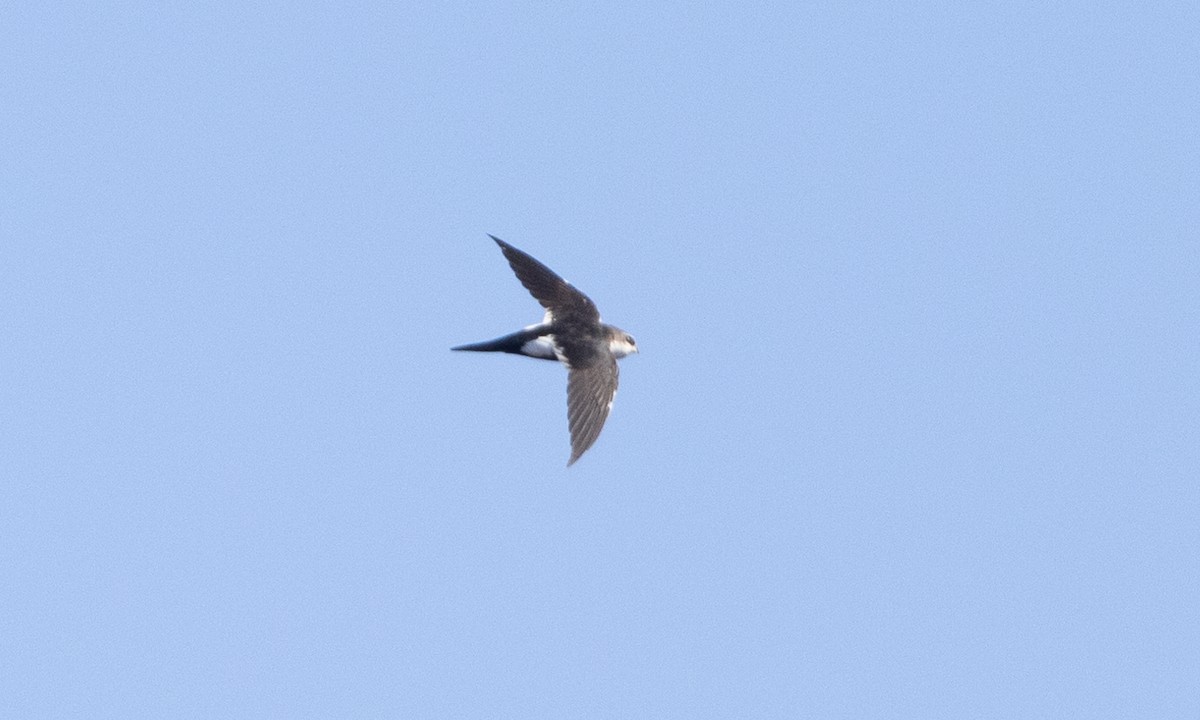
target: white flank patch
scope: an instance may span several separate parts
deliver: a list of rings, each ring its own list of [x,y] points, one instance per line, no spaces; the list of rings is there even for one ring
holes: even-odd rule
[[[553,340],[553,336],[544,336],[528,341],[523,345],[521,349],[524,354],[536,357],[550,359],[561,359],[557,348]]]

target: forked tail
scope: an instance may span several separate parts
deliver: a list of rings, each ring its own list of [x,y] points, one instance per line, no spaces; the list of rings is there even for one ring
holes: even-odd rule
[[[549,342],[540,336],[545,330],[545,326],[533,326],[511,334],[491,340],[457,346],[450,349],[455,351],[500,352],[518,354],[539,359],[556,360],[556,356]]]
[[[519,332],[491,340],[461,345],[450,349],[456,351],[498,352],[519,353],[526,340],[521,332]]]

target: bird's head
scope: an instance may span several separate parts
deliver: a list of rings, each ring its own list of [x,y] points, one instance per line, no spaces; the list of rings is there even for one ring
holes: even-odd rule
[[[609,348],[615,357],[621,358],[631,354],[639,352],[636,342],[633,336],[617,328],[612,328],[609,343]]]

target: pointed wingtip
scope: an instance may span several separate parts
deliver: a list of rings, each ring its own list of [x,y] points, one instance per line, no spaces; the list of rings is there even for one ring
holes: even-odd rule
[[[490,238],[502,247],[507,246],[507,243],[495,236],[489,233],[488,236]]]

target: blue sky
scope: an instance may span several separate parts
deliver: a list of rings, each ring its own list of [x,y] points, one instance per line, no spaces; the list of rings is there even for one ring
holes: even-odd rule
[[[1199,10],[1187,3],[437,3],[29,4],[4,10],[0,23],[0,331],[0,695],[11,717],[182,718],[347,717],[448,718],[1195,718],[1200,710],[1200,310]],[[622,362],[622,391],[600,442],[569,471],[563,368],[517,357],[449,353],[449,346],[502,334],[540,318],[540,309],[507,269],[489,231],[534,255],[581,287],[643,350]]]

